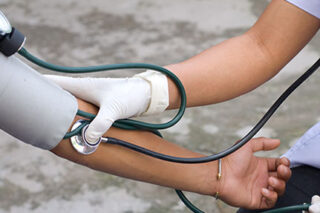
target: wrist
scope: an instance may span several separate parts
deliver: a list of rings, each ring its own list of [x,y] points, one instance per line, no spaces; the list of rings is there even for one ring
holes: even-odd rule
[[[217,181],[217,185],[216,189],[218,193],[218,195],[219,196],[215,197],[221,200],[225,200],[225,195],[226,185],[229,177],[227,173],[227,158],[223,158],[221,159],[220,172],[220,179],[218,178],[219,172],[219,165],[216,172],[218,174],[215,177]]]
[[[224,163],[222,158],[221,165],[221,175],[220,179],[216,178],[218,177],[219,169],[219,165],[218,160],[208,163],[207,164],[206,180],[204,182],[205,184],[203,185],[201,194],[210,195],[208,196],[216,197],[216,195],[218,195],[218,199],[222,199],[224,194],[223,192],[225,179],[226,179],[224,168]]]
[[[149,102],[149,105],[146,110],[142,115],[146,115],[157,114],[163,112],[168,107],[169,103],[168,82],[166,75],[163,74],[159,72],[148,70],[147,71],[133,76],[135,78],[139,78],[145,80],[148,84],[149,82],[150,88],[151,98]]]

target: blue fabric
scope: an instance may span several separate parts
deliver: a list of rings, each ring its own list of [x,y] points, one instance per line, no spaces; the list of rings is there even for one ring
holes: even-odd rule
[[[289,2],[300,8],[305,11],[314,16],[320,19],[320,0],[286,0]]]
[[[296,167],[302,165],[308,165],[313,167],[320,168],[320,122],[316,124],[311,128],[295,143],[293,147],[288,150],[283,156],[287,157],[291,162],[291,167]]]

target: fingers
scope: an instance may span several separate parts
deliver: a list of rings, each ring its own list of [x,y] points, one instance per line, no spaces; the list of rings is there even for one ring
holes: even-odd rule
[[[283,158],[279,159],[280,158],[276,158],[270,159],[272,158],[268,159],[268,166],[269,174],[268,183],[271,188],[280,195],[284,194],[286,183],[289,179],[291,176],[291,171],[289,167],[290,166],[290,162],[287,158]]]
[[[287,158],[267,158],[268,168],[269,173],[268,184],[268,189],[262,189],[261,192],[263,197],[261,205],[261,208],[270,208],[274,205],[276,201],[278,196],[283,195],[285,191],[286,183],[289,179],[291,177],[290,162]]]
[[[290,178],[292,173],[290,168],[289,167],[282,164],[278,166],[277,171],[277,177],[285,181],[288,181]]]
[[[265,151],[272,150],[276,148],[280,145],[280,140],[276,139],[273,139],[261,137],[260,138],[256,138],[252,140],[252,149],[254,152],[261,151]]]
[[[98,139],[103,136],[103,135],[111,126],[115,120],[116,119],[113,119],[114,116],[108,110],[104,110],[104,108],[101,108],[96,117],[90,124],[87,129],[85,135],[86,139],[89,143],[93,143],[97,142]]]
[[[285,191],[286,183],[284,180],[274,177],[269,177],[268,180],[269,187],[270,185],[275,192],[278,193],[278,195],[282,195]]]
[[[77,85],[75,82],[77,79],[70,77],[61,76],[55,75],[44,75],[44,77],[45,77],[51,81],[52,81],[60,86],[65,89],[69,91],[73,89]]]
[[[285,181],[288,181],[291,176],[290,162],[287,158],[283,157],[284,158],[269,158],[267,159],[268,165],[269,175],[279,178]]]
[[[269,173],[270,177],[268,179],[268,186],[273,188],[271,189],[280,195],[284,194],[286,185],[286,183],[289,179],[291,176],[291,172],[290,168],[286,166],[281,164],[277,169],[277,172],[273,172]]]
[[[268,170],[271,171],[276,171],[279,165],[283,165],[287,167],[290,167],[290,162],[287,158],[283,157],[284,158],[266,158],[267,160],[268,166]]]
[[[280,162],[278,162],[288,167],[290,167],[290,160],[288,158],[284,157],[282,157],[281,159],[280,157]]]
[[[44,75],[46,78],[53,82],[57,84],[64,89],[68,91],[78,97],[83,98],[83,93],[85,93],[88,88],[86,88],[87,84],[83,84],[83,78],[75,78],[62,76],[52,75]]]
[[[263,188],[262,187],[261,192],[263,196],[262,199],[261,208],[270,208],[274,206],[277,200],[278,196],[276,192],[268,189],[267,188]]]

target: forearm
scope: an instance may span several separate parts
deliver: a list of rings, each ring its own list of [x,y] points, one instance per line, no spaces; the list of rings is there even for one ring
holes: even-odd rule
[[[246,34],[241,36],[227,40],[199,54],[192,58],[180,63],[167,66],[167,68],[177,75],[182,82],[185,88],[187,96],[187,107],[206,105],[225,101],[241,95],[255,88],[262,83],[273,76],[277,72],[269,72],[272,70],[268,68],[268,72],[263,72],[266,65],[268,65],[264,54],[258,49],[248,48],[253,45],[251,37]],[[170,79],[169,82],[169,108],[177,108],[180,103],[180,97],[176,87]]]
[[[69,140],[63,140],[58,146],[51,150],[55,154],[72,161],[100,171],[132,179],[169,187],[200,193],[201,194],[212,195],[218,190],[215,178],[217,170],[216,162],[201,164],[180,164],[168,162],[150,157],[127,149],[116,145],[105,144],[101,144],[96,152],[90,155],[81,155],[74,150],[70,144]],[[175,156],[186,157],[198,157],[202,155],[193,152],[166,141],[151,133],[143,131],[131,131],[112,128],[107,132],[106,136],[118,138],[149,149],[162,153]],[[79,101],[79,109],[93,113],[97,112],[96,108],[82,101]],[[81,118],[76,117],[75,121]]]
[[[186,89],[188,106],[196,106],[210,104],[224,101],[241,95],[257,87],[275,75],[304,47],[317,31],[320,25],[320,20],[283,0],[273,0],[254,26],[247,32],[243,35],[227,40],[181,63],[170,65],[166,67],[172,71],[180,78]],[[169,90],[170,104],[169,108],[176,108],[179,104],[179,94],[174,84],[169,79]]]

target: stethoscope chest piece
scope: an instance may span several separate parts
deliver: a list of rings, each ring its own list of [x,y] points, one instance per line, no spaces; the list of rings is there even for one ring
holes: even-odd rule
[[[71,137],[70,140],[73,147],[76,151],[82,154],[87,155],[91,154],[91,153],[95,152],[99,145],[101,141],[101,139],[94,144],[90,144],[90,143],[86,141],[84,134],[86,130],[88,127],[88,125],[86,125],[82,130],[82,134],[79,134]],[[75,130],[77,128],[81,125],[87,121],[83,120],[78,120],[72,127],[71,131]]]

